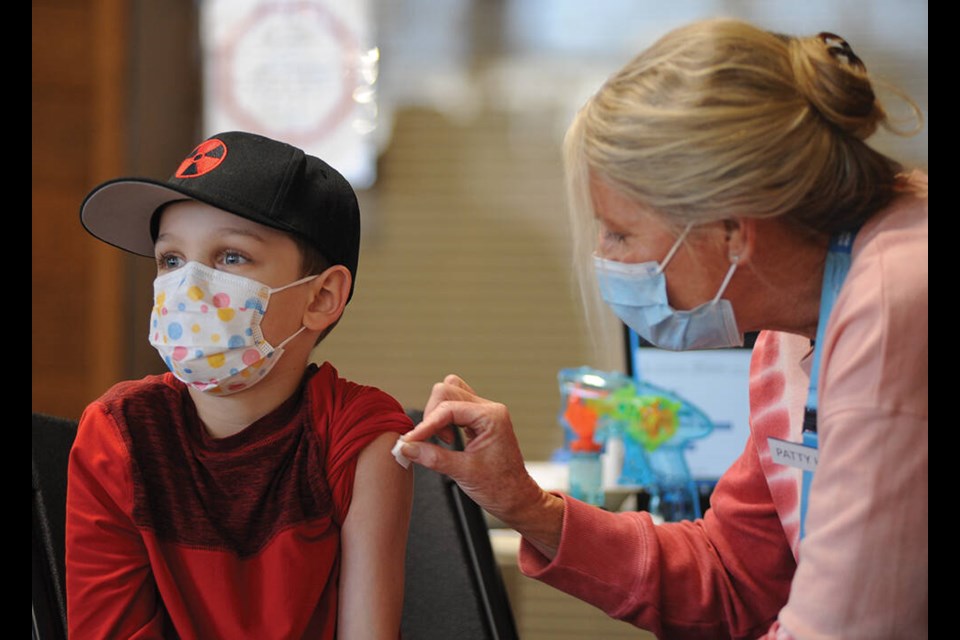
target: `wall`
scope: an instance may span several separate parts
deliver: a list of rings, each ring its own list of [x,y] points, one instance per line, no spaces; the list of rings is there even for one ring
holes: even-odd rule
[[[86,235],[79,228],[78,206],[90,183],[110,177],[122,168],[122,149],[125,131],[112,125],[122,120],[126,44],[120,36],[125,16],[124,3],[119,0],[36,1],[32,5],[33,28],[32,143],[32,409],[75,418],[87,401],[121,374],[121,343],[116,339],[125,332],[121,311],[123,299],[114,294],[123,288],[123,258]]]

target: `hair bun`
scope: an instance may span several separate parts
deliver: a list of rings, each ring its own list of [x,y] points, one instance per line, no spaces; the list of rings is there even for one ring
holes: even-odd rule
[[[871,136],[886,119],[886,114],[877,99],[863,61],[854,53],[846,39],[829,32],[821,32],[817,36],[792,40],[791,60],[798,90],[824,119],[846,133],[862,140]]]

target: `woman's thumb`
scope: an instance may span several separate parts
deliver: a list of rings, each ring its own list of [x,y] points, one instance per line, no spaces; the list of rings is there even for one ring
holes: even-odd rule
[[[449,457],[453,452],[442,447],[428,442],[420,441],[416,442],[404,443],[399,452],[408,459],[436,472],[446,474],[450,462]]]

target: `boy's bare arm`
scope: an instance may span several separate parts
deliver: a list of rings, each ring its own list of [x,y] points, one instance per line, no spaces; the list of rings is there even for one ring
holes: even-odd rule
[[[406,469],[397,463],[390,452],[396,440],[396,432],[381,434],[363,450],[358,458],[350,510],[345,520],[341,536],[342,554],[338,635],[340,639],[398,639],[403,605],[404,564],[413,493],[413,468]]]

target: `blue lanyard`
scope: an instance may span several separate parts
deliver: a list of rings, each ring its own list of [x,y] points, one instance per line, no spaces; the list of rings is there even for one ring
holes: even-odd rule
[[[828,251],[823,279],[819,314],[807,400],[804,413],[802,437],[803,444],[814,449],[818,449],[817,422],[817,412],[818,400],[817,389],[820,370],[821,352],[827,323],[835,301],[839,293],[851,263],[851,250],[856,230],[840,233],[832,238]],[[802,478],[800,508],[800,534],[801,540],[806,533],[805,524],[810,487],[814,471],[804,469]]]

